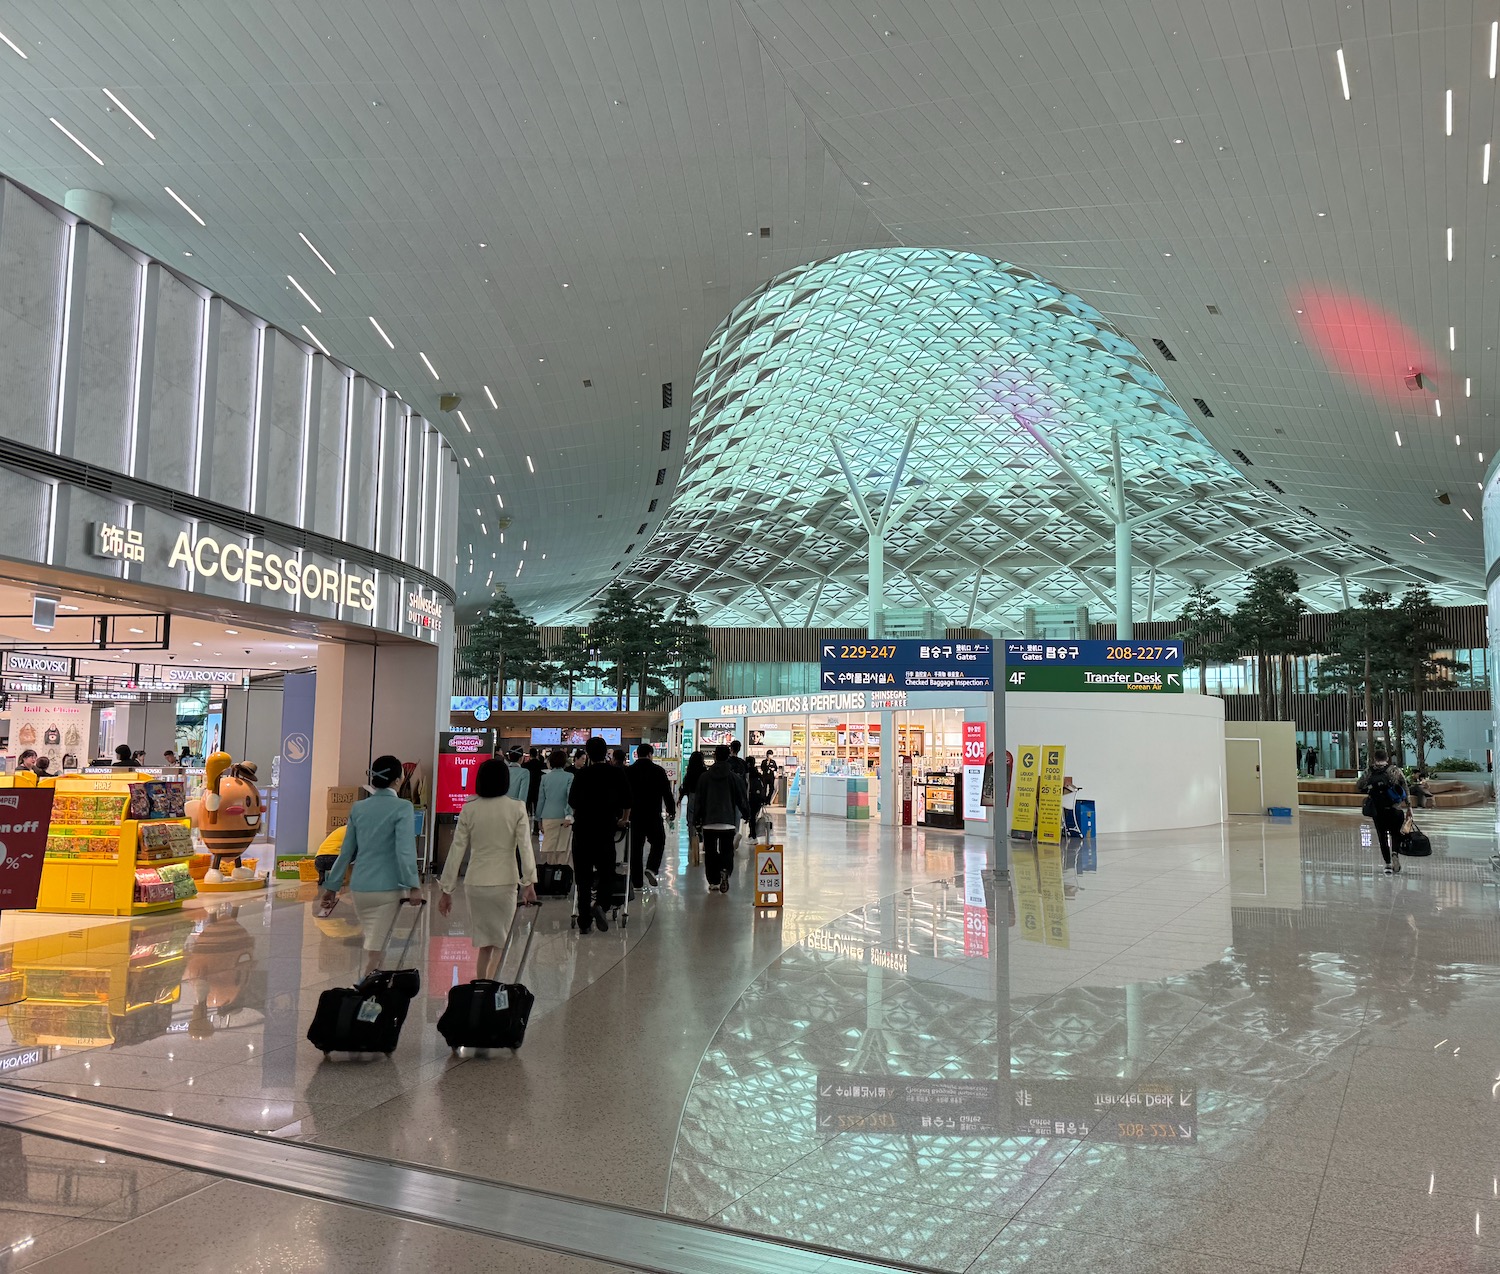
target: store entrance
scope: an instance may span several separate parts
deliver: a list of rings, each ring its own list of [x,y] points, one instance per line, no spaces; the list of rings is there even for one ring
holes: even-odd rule
[[[902,768],[902,801],[911,801],[910,818],[913,825],[954,830],[963,830],[963,725],[965,714],[963,708],[944,708],[919,711],[902,711],[894,714],[896,753]],[[910,776],[905,771],[909,760]]]

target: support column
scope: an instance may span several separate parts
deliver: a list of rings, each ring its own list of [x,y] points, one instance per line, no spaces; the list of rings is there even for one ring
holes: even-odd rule
[[[1132,595],[1132,563],[1131,522],[1122,519],[1115,524],[1115,559],[1116,637],[1123,640],[1133,638]]]
[[[869,531],[868,540],[868,579],[869,597],[868,636],[874,638],[881,635],[883,603],[883,578],[884,572],[883,527]]]

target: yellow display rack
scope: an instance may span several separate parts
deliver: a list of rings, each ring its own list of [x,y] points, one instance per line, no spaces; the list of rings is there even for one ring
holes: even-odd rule
[[[46,856],[36,910],[43,912],[125,916],[150,914],[181,909],[181,899],[148,904],[135,902],[135,872],[138,867],[159,867],[188,861],[188,856],[137,861],[140,821],[122,818],[110,823],[53,822],[48,836],[69,835],[98,842],[97,854],[92,850],[80,857]],[[57,798],[68,796],[121,797],[120,813],[124,814],[132,783],[146,780],[129,772],[117,776],[82,776],[59,778],[55,783]],[[189,826],[187,819],[150,820],[154,824]]]

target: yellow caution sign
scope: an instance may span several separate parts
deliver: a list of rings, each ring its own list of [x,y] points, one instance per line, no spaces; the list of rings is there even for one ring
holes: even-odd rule
[[[783,845],[755,846],[754,859],[756,873],[754,903],[755,908],[770,907],[780,908],[783,904]]]
[[[1037,800],[1037,839],[1041,842],[1060,843],[1062,838],[1062,802],[1064,783],[1064,767],[1065,747],[1056,745],[1045,745],[1042,751]]]

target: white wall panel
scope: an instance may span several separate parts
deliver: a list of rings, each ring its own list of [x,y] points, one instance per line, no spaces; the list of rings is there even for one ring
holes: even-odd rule
[[[200,490],[205,497],[238,508],[248,508],[251,486],[253,430],[252,421],[259,332],[254,324],[231,306],[217,301],[214,306],[218,315],[213,399],[205,422]]]
[[[376,551],[394,556],[400,553],[400,531],[403,507],[403,487],[408,420],[406,409],[400,399],[388,398],[384,404],[379,439],[376,506]]]
[[[379,388],[363,377],[357,377],[350,388],[354,399],[351,411],[351,424],[346,444],[346,490],[343,541],[368,549],[375,548],[375,528],[379,442],[384,401]]]
[[[48,538],[48,527],[54,491],[52,484],[0,466],[0,555],[22,561],[45,561]]]
[[[0,436],[18,439],[34,446],[50,445],[58,379],[68,226],[17,188],[7,183],[0,185],[0,389]]]
[[[342,369],[326,358],[315,358],[314,400],[309,414],[310,436],[307,447],[303,524],[322,534],[341,538],[344,493],[345,441],[349,397],[353,381]]]
[[[272,328],[266,334],[261,390],[261,422],[258,439],[256,512],[280,521],[295,524],[301,522],[298,501],[303,449],[304,412],[309,355],[301,345]]]
[[[119,471],[127,470],[136,376],[135,364],[143,266],[92,227],[80,225],[75,241],[75,271],[79,284],[74,293],[83,300],[75,319],[69,383],[73,399],[58,446],[61,452],[86,458],[93,464]]]
[[[197,428],[201,341],[204,303],[200,295],[159,266],[152,265],[154,325],[151,342],[145,346],[150,352],[148,395],[143,398],[137,429],[135,475],[179,490],[190,489],[193,472],[193,451]]]

